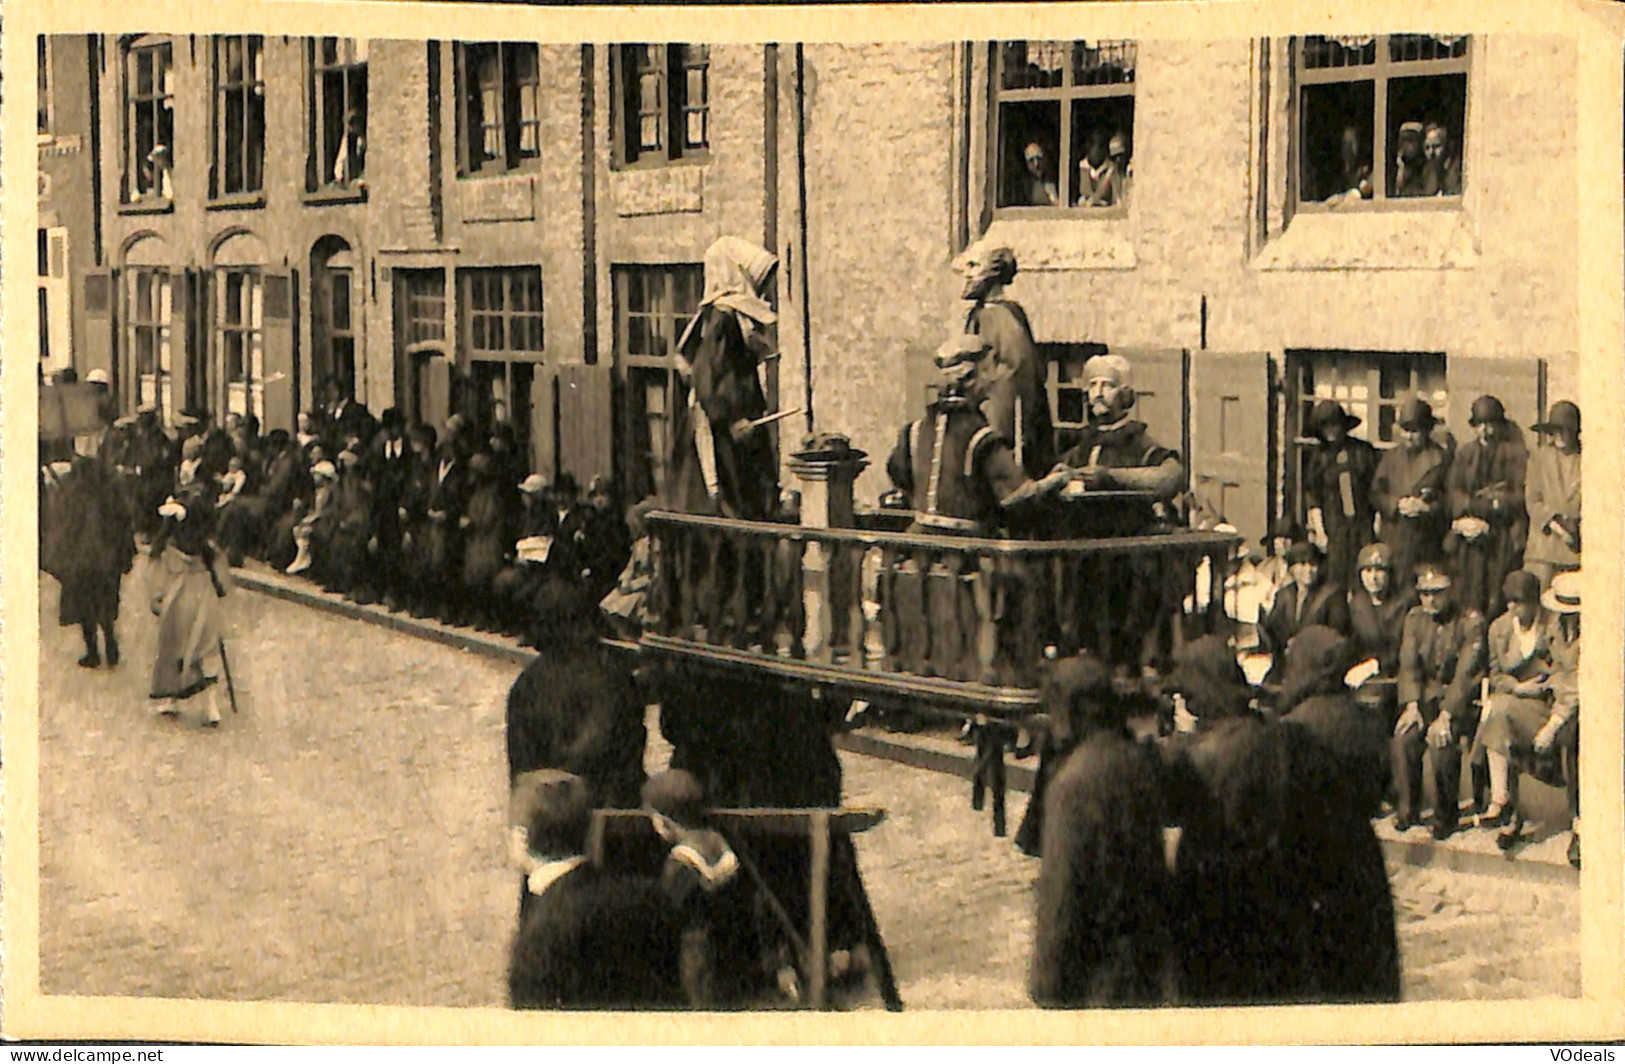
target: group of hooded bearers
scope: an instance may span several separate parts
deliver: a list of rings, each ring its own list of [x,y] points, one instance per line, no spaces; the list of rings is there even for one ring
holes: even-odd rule
[[[1367,655],[1353,637],[1324,624],[1299,624],[1276,655],[1280,666],[1267,689],[1250,686],[1229,639],[1211,634],[1182,644],[1155,691],[1175,707],[1160,739],[1131,734],[1127,721],[1142,703],[1125,696],[1120,667],[1085,654],[1050,663],[1034,731],[1045,754],[1019,842],[1044,860],[1030,991],[1042,1005],[1393,1000],[1401,992],[1393,906],[1373,822],[1386,794],[1395,727],[1419,715],[1422,729],[1403,727],[1407,794],[1421,800],[1410,759],[1420,735],[1433,746],[1440,793],[1453,794],[1446,745],[1469,733],[1463,706],[1484,658],[1482,632],[1436,590],[1450,575],[1437,563],[1418,573],[1424,599],[1405,615],[1400,686],[1404,720],[1388,720],[1357,696],[1349,676]],[[942,378],[924,417],[902,428],[887,469],[923,532],[987,536],[1024,520],[1028,503],[1060,490],[1125,489],[1167,505],[1185,480],[1179,459],[1134,418],[1129,364],[1119,356],[1097,356],[1085,367],[1090,420],[1075,446],[1057,458],[1041,366],[1024,313],[1003,295],[1017,268],[1009,249],[976,247],[963,258],[965,313],[935,359]],[[617,911],[591,884],[607,873],[583,865],[590,805],[637,804],[623,754],[618,775],[590,761],[577,734],[553,735],[553,745],[520,742],[530,752],[509,767],[517,796],[530,779],[530,799],[515,813],[516,851],[528,881],[511,976],[516,1005],[600,1004],[577,970],[584,964],[600,981],[625,976],[606,948],[637,914]],[[747,241],[724,237],[706,255],[705,297],[681,347],[687,392],[674,435],[672,509],[761,520],[774,514],[777,465],[761,419],[769,413],[756,368],[769,350],[773,312],[764,297],[777,260]],[[711,692],[662,707],[662,730],[674,741],[678,783],[662,778],[652,792],[683,793],[696,825],[706,804],[834,805],[839,803],[839,765],[823,739],[810,733],[787,762],[778,734],[766,749],[734,720],[756,698],[787,699],[783,692]],[[1557,715],[1572,657],[1577,595],[1570,576],[1547,591],[1563,623],[1521,608],[1507,615],[1526,678],[1502,683],[1478,733],[1503,770],[1537,710]],[[713,891],[732,880],[738,864],[726,840],[696,841],[645,792],[675,861]],[[665,914],[671,964],[681,967],[694,926],[651,893],[661,874],[646,869],[638,904]],[[1471,521],[1455,526],[1470,551],[1493,555],[1498,506],[1475,489],[1470,513],[1488,508],[1489,543]],[[602,936],[591,961],[546,956],[583,941],[582,922]],[[539,729],[516,725],[527,708],[510,697],[510,743]],[[614,731],[627,751],[642,751],[642,726]],[[1182,828],[1175,859],[1165,857],[1164,830]],[[1328,541],[1344,527],[1320,509]],[[1457,814],[1455,802],[1438,802],[1441,823]],[[1521,576],[1507,597],[1526,603]],[[1543,633],[1527,654],[1531,625]],[[797,790],[798,774],[819,781]]]

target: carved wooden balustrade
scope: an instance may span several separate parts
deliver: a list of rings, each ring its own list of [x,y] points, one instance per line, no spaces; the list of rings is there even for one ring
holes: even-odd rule
[[[1085,648],[1110,660],[1133,659],[1139,650],[1119,645],[1126,635],[1180,622],[1188,599],[1200,604],[1209,631],[1225,631],[1223,582],[1236,535],[1190,531],[1117,538],[1050,540],[986,539],[889,531],[885,518],[858,519],[869,528],[823,528],[657,512],[648,518],[657,558],[652,604],[656,620],[643,634],[643,648],[698,664],[745,668],[872,700],[912,702],[1013,720],[1036,705],[1039,670],[1049,647],[1064,656]],[[1209,585],[1196,595],[1198,578]]]

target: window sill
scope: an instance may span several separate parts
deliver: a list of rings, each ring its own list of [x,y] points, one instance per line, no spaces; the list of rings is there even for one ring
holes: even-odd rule
[[[1007,246],[1014,252],[1021,272],[1041,271],[1131,270],[1137,266],[1137,257],[1125,208],[1113,208],[1092,212],[1058,211],[1051,217],[1038,218],[997,216],[983,236],[987,242]]]
[[[712,160],[709,153],[669,158],[660,157],[632,162],[618,161],[611,168],[616,172],[634,172],[654,170],[663,170],[688,167],[704,168],[710,164]]]
[[[264,208],[266,201],[265,192],[256,192],[221,196],[211,199],[206,205],[206,209],[212,211],[222,210],[251,209]]]
[[[1472,216],[1456,201],[1429,201],[1437,210],[1401,209],[1316,210],[1299,212],[1286,228],[1253,257],[1252,268],[1262,271],[1309,270],[1441,270],[1474,268],[1480,255]]]
[[[309,205],[327,205],[361,203],[366,202],[368,193],[364,182],[359,182],[355,185],[347,187],[331,186],[315,191],[309,191],[304,194],[303,201]]]
[[[120,215],[152,215],[174,213],[174,202],[168,198],[161,200],[146,200],[123,203],[118,208]]]

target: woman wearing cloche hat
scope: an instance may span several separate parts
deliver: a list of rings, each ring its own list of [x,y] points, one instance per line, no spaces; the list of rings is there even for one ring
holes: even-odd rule
[[[1311,454],[1305,474],[1304,487],[1311,537],[1325,551],[1326,583],[1348,590],[1357,586],[1356,561],[1359,551],[1374,539],[1372,487],[1378,464],[1377,452],[1369,442],[1350,436],[1351,430],[1360,424],[1360,419],[1344,411],[1335,400],[1325,399],[1316,402],[1310,417],[1310,430],[1321,441]]]
[[[1562,400],[1552,405],[1546,420],[1533,426],[1545,442],[1530,455],[1526,481],[1525,499],[1529,517],[1529,539],[1523,564],[1539,578],[1542,588],[1549,588],[1556,573],[1580,567],[1581,470],[1580,411],[1574,403]]]

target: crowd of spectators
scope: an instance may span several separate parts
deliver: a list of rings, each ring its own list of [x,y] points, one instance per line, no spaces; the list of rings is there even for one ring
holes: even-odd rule
[[[1238,643],[1259,666],[1264,699],[1277,695],[1300,633],[1329,627],[1346,638],[1346,683],[1361,703],[1382,716],[1390,732],[1396,826],[1403,830],[1421,824],[1421,764],[1429,748],[1438,794],[1457,794],[1461,751],[1471,765],[1478,824],[1500,828],[1503,847],[1516,843],[1520,833],[1515,788],[1519,767],[1566,786],[1575,825],[1570,859],[1578,862],[1578,666],[1581,545],[1580,411],[1572,402],[1558,402],[1536,429],[1541,443],[1531,450],[1496,396],[1476,399],[1470,420],[1478,435],[1462,445],[1437,443],[1432,408],[1418,398],[1408,402],[1399,419],[1403,442],[1382,454],[1349,432],[1360,423],[1329,399],[1317,404],[1309,420],[1318,441],[1305,467],[1306,525],[1284,519],[1266,536],[1267,559],[1243,551],[1227,581],[1227,611],[1242,625]],[[1435,803],[1432,830],[1441,839],[1457,828],[1457,805],[1447,797]]]
[[[150,409],[115,424],[103,456],[124,481],[140,535],[156,532],[159,506],[179,486],[207,482],[215,505],[215,539],[234,568],[251,558],[357,601],[536,642],[537,612],[552,581],[563,581],[595,603],[616,590],[634,552],[627,515],[606,478],[595,478],[583,493],[569,472],[552,481],[532,471],[512,425],[453,414],[441,434],[431,425],[408,422],[395,407],[377,416],[330,383],[319,408],[300,413],[295,434],[279,429],[262,434],[256,417],[229,414],[219,426],[204,412],[178,414],[174,430],[165,430]],[[627,606],[623,596],[614,602],[620,616],[635,623],[640,605]]]

